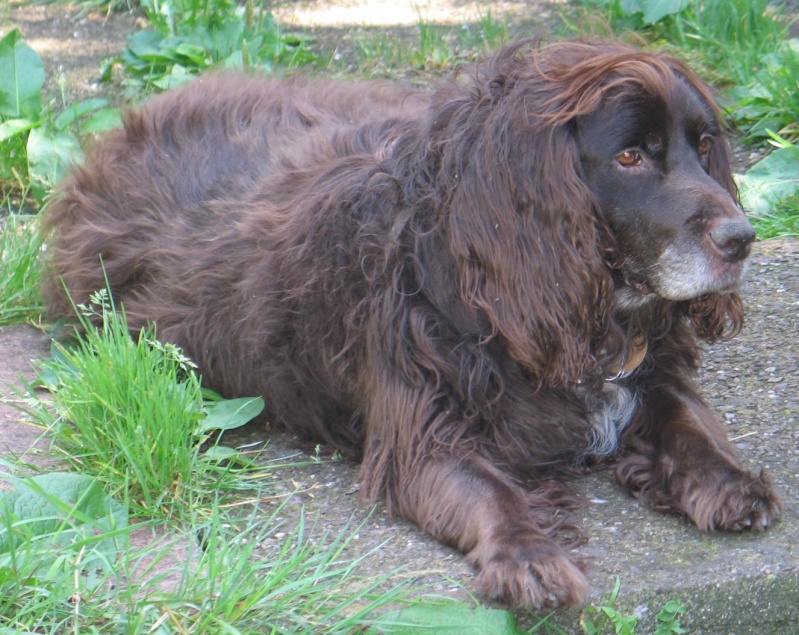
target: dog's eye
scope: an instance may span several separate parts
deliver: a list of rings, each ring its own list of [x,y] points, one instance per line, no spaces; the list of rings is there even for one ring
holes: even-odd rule
[[[616,161],[621,165],[625,167],[634,167],[640,165],[642,162],[642,157],[639,151],[632,150],[627,151],[623,152],[616,157]]]
[[[700,157],[704,157],[708,156],[712,148],[713,144],[713,139],[709,136],[704,136],[700,139],[699,144],[697,149]]]

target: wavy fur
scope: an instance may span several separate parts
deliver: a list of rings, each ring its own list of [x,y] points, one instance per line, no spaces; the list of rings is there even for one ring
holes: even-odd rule
[[[734,291],[752,236],[739,208],[712,92],[681,62],[612,43],[564,43],[547,46],[524,40],[429,91],[382,83],[353,83],[231,75],[209,75],[126,114],[124,128],[103,138],[63,183],[45,217],[49,274],[45,290],[52,319],[72,314],[64,286],[78,304],[105,285],[103,270],[134,331],[152,321],[161,339],[180,345],[198,364],[206,384],[228,396],[265,395],[269,421],[360,458],[364,498],[378,500],[460,550],[481,570],[476,582],[481,592],[517,605],[580,604],[588,590],[581,564],[563,546],[582,537],[563,515],[578,501],[561,479],[591,454],[621,452],[618,479],[652,507],[684,513],[704,529],[762,527],[779,514],[779,502],[766,477],[748,475],[738,464],[723,429],[702,402],[691,380],[699,358],[698,342],[734,333],[742,323],[741,303]],[[704,265],[702,280],[685,273],[678,288],[658,250],[662,241]],[[643,364],[612,384],[606,381],[642,336],[649,344]],[[645,139],[605,157],[608,148],[640,127]],[[709,154],[691,127],[696,119],[714,136]],[[624,207],[637,191],[647,194],[635,209]],[[667,190],[677,178],[687,187]]]

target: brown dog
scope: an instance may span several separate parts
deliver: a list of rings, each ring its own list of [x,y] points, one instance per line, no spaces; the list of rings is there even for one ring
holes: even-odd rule
[[[46,215],[52,274],[46,291],[53,319],[72,312],[61,281],[78,303],[105,286],[103,266],[115,298],[125,306],[132,330],[152,321],[161,339],[180,345],[199,365],[205,383],[228,396],[264,395],[269,417],[305,437],[327,443],[362,459],[363,493],[462,551],[479,570],[477,585],[485,595],[528,606],[583,602],[588,586],[579,562],[557,541],[562,509],[577,500],[561,479],[588,457],[619,454],[618,481],[652,508],[685,514],[703,530],[765,529],[781,512],[769,478],[742,470],[722,425],[703,402],[693,382],[700,342],[737,332],[743,312],[736,292],[754,234],[738,203],[715,101],[706,85],[679,61],[614,44],[520,42],[431,92],[378,83],[281,81],[241,75],[207,76],[127,114],[124,129],[107,136],[63,184]]]

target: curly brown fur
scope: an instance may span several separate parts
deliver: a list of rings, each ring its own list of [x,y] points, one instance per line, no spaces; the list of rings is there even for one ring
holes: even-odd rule
[[[750,475],[739,466],[721,425],[704,404],[692,382],[702,341],[737,332],[744,316],[736,292],[754,235],[739,206],[712,92],[681,62],[612,43],[573,42],[544,46],[525,40],[429,91],[382,83],[270,79],[241,75],[209,75],[126,114],[124,128],[102,139],[62,185],[45,218],[50,274],[45,290],[53,319],[72,313],[61,281],[78,304],[107,282],[134,330],[153,322],[161,339],[180,345],[199,364],[205,384],[227,395],[264,395],[270,417],[307,439],[324,442],[361,459],[362,492],[462,551],[480,571],[476,584],[485,595],[528,606],[582,603],[588,587],[580,564],[561,542],[581,537],[563,516],[577,501],[562,479],[592,453],[621,453],[618,481],[653,508],[686,514],[703,529],[764,528],[779,515],[779,501],[767,477]],[[649,347],[640,367],[620,371],[642,341]]]

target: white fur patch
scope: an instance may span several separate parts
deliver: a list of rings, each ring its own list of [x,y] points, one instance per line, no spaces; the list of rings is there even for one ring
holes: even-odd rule
[[[620,434],[629,423],[637,407],[637,401],[635,393],[630,389],[618,384],[606,381],[603,385],[602,390],[599,394],[590,396],[586,404],[590,411],[589,419],[590,427],[590,443],[586,453],[595,456],[608,456],[614,453],[617,449]]]

